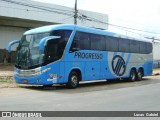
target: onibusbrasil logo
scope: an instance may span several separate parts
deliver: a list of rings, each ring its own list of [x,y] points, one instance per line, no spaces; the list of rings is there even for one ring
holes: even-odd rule
[[[125,73],[126,69],[126,65],[124,59],[119,55],[117,55],[113,57],[112,62],[112,69],[114,73],[118,76],[121,76]]]

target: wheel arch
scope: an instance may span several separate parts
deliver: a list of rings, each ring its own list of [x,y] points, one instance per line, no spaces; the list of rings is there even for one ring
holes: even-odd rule
[[[135,70],[137,73],[137,68],[135,67],[131,67],[130,71],[129,72],[130,75],[131,70]]]
[[[137,75],[137,71],[136,67],[132,67],[129,72],[129,79],[128,80],[132,82],[134,82],[136,79]]]
[[[142,70],[143,75],[144,77],[144,68],[143,67],[139,67],[138,69],[139,70],[137,71]]]
[[[80,79],[79,77],[80,81],[82,81],[82,73],[80,69],[78,68],[72,68],[69,73],[68,75],[68,79],[69,78],[70,73],[74,71],[75,72],[79,75]]]

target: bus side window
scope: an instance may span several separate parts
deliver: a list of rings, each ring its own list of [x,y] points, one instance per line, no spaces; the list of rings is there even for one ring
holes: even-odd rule
[[[90,45],[89,34],[87,33],[81,32],[77,32],[73,40],[70,50],[70,52],[73,52],[79,50],[89,50],[90,49]]]
[[[152,48],[153,50],[152,43],[146,43],[147,50],[147,54],[153,53],[152,52]]]
[[[139,53],[140,52],[140,48],[139,41],[134,40],[130,40],[130,52],[133,53]]]
[[[111,47],[110,40],[111,42],[110,37],[106,36],[105,35],[105,40],[106,44],[105,42],[106,46],[105,44],[106,48],[106,51],[110,51],[111,49]]]
[[[80,45],[80,49],[83,50],[90,50],[90,45],[91,45],[89,37],[89,34],[88,33],[80,32],[79,33],[79,37],[78,38]]]
[[[51,40],[47,42],[47,48],[46,46],[47,52],[47,59],[48,61],[52,61],[57,60],[59,55],[57,54],[59,54],[58,47],[58,42],[53,40]]]
[[[105,43],[106,45],[104,37],[105,36],[93,34],[90,34],[91,48],[91,50],[105,50]]]
[[[145,54],[147,50],[146,49],[146,43],[144,42],[138,41],[140,45],[140,52],[141,54]]]
[[[125,52],[129,53],[130,51],[130,43],[129,39],[119,38],[119,52]]]
[[[78,40],[74,40],[72,43],[70,50],[70,52],[74,52],[75,51],[80,50],[79,40],[78,42]]]
[[[106,43],[106,49],[107,51],[118,52],[118,38],[109,36],[105,36],[105,43],[106,41],[105,45]]]

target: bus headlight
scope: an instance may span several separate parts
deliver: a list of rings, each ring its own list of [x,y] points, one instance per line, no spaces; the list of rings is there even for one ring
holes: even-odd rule
[[[41,67],[39,67],[34,69],[28,70],[23,70],[15,68],[15,75],[22,77],[31,77],[40,75],[42,72]]]

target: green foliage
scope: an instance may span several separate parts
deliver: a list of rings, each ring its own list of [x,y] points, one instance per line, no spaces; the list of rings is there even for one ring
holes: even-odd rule
[[[4,78],[0,78],[0,83],[11,83],[11,81]]]

